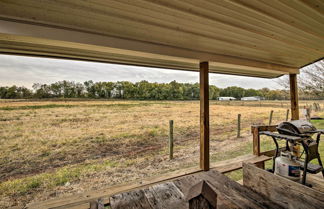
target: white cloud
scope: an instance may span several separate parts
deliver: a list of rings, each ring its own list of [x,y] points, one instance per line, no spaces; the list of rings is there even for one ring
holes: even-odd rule
[[[87,80],[100,81],[128,81],[135,82],[143,80],[147,80],[151,82],[169,82],[173,81],[194,83],[199,81],[198,72],[183,71],[164,69],[111,64],[68,60],[44,58],[4,55],[0,55],[0,86],[13,85],[31,87],[33,83],[50,83],[62,80],[68,80],[80,82],[83,82]],[[274,80],[258,78],[216,74],[210,74],[210,84],[212,84],[222,88],[229,86],[240,86],[246,88],[255,88],[257,89],[265,87],[272,88],[281,88]]]

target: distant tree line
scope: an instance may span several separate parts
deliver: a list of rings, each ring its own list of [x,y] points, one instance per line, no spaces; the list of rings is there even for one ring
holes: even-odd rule
[[[47,98],[78,98],[123,99],[154,100],[195,100],[199,99],[199,83],[179,83],[175,81],[168,83],[151,83],[145,80],[134,83],[126,81],[110,82],[100,82],[86,81],[82,83],[64,80],[50,84],[44,84],[36,83],[31,87],[34,89],[29,89],[25,87],[19,87],[15,86],[7,87],[0,87],[0,98],[5,99],[29,99],[34,98],[38,99]],[[209,86],[210,94],[210,99],[214,100],[220,97],[234,97],[238,99],[249,96],[259,96],[269,100],[281,100],[289,98],[289,91],[285,90],[272,90],[265,88],[257,90],[255,89],[246,89],[234,86],[225,88],[219,88],[213,85]]]

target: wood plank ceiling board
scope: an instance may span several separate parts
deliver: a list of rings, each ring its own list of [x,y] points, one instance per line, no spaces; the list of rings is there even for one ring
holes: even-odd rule
[[[324,53],[324,9],[322,1],[253,0],[249,1],[235,0],[219,0],[215,1],[201,0],[138,0],[134,1],[124,0],[108,0],[104,1],[96,0],[79,1],[59,0],[54,1],[46,0],[22,0],[18,1],[0,0],[0,52],[4,53],[56,57],[106,62],[163,68],[199,71],[199,61],[210,61],[210,72],[270,78],[278,77],[284,74],[297,73],[299,68],[322,58]]]

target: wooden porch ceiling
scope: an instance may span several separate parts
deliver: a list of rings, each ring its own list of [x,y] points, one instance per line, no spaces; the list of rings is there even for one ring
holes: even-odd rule
[[[323,57],[324,47],[324,2],[319,0],[306,1],[302,0],[291,1],[279,0],[274,1],[260,0],[243,1],[239,0],[215,1],[199,0],[174,0],[170,1],[162,0],[138,0],[134,1],[122,0],[105,0],[78,1],[60,0],[55,1],[45,0],[22,0],[16,1],[0,0],[0,53],[7,53],[88,60],[164,68],[199,71],[199,61],[209,61],[209,72],[271,78],[290,73],[298,73],[299,68]]]

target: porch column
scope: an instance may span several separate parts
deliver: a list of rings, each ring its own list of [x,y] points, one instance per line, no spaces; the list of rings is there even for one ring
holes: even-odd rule
[[[201,62],[200,65],[200,168],[205,171],[208,171],[210,166],[209,157],[209,81],[208,77],[209,67],[208,62]]]
[[[291,119],[294,120],[298,120],[299,118],[299,113],[298,96],[297,78],[297,74],[289,74],[290,88],[291,107]]]

